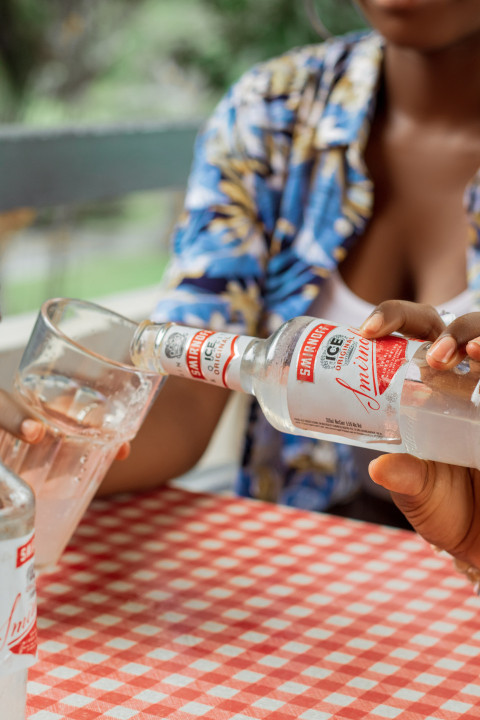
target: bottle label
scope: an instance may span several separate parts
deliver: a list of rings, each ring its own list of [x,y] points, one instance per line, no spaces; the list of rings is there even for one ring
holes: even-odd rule
[[[34,532],[20,538],[0,540],[0,675],[24,669],[35,662],[37,643],[36,618],[36,592],[34,562]]]
[[[292,359],[288,379],[288,407],[292,423],[300,429],[364,441],[392,440],[400,442],[398,426],[398,405],[407,363],[424,341],[410,340],[400,337],[390,336],[376,340],[365,339],[356,329],[339,326],[315,319],[305,329],[300,337]]]
[[[168,374],[205,381],[218,386],[241,390],[240,380],[238,374],[238,362],[252,338],[225,332],[216,332],[204,329],[197,329],[176,325],[166,330],[158,349],[158,359],[163,371]]]

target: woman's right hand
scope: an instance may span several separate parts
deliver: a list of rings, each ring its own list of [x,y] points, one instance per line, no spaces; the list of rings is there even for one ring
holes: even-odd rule
[[[394,501],[420,535],[432,544],[446,551],[459,560],[480,570],[480,469],[466,467],[419,459],[411,455],[390,453],[377,458],[370,463],[369,470],[372,480],[390,491]],[[426,357],[429,366],[441,371],[449,370],[467,356],[472,362],[480,363],[480,312],[471,313],[457,318],[447,327],[433,307],[402,301],[388,301],[378,306],[361,327],[362,334],[371,339],[395,332],[432,341]]]

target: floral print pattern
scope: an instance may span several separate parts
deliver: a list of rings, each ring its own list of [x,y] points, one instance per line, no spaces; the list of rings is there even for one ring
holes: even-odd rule
[[[230,89],[197,139],[194,162],[187,191],[185,209],[173,237],[173,257],[166,276],[166,287],[152,317],[159,322],[171,320],[189,325],[266,336],[291,317],[306,314],[328,275],[345,256],[352,244],[361,236],[372,213],[373,189],[363,158],[374,112],[383,56],[383,41],[374,31],[351,34],[317,45],[300,48],[251,69]],[[240,494],[321,511],[353,492],[358,482],[349,447],[283,434],[271,428],[253,400],[237,487]],[[471,245],[468,260],[470,286],[480,297],[480,174],[465,191],[465,203],[471,222]]]

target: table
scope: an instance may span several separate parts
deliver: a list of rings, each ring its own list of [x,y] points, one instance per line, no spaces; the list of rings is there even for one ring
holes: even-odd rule
[[[442,720],[480,717],[480,602],[462,576],[453,573],[448,558],[438,557],[420,538],[409,532],[230,497],[199,494],[166,487],[152,493],[95,500],[77,531],[57,571],[39,578],[39,661],[29,672],[28,720],[158,719],[269,720],[349,720],[387,718]]]

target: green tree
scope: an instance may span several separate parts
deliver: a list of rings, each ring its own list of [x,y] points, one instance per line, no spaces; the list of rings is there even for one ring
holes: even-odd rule
[[[43,55],[44,51],[44,32],[47,15],[36,0],[2,0],[0,30],[0,95],[2,99],[1,119],[8,121],[15,117],[16,109],[29,89],[29,82],[33,69]]]
[[[49,126],[86,120],[96,122],[192,115],[201,115],[209,111],[223,91],[254,63],[279,54],[293,47],[322,40],[316,29],[318,17],[333,34],[341,33],[362,23],[349,0],[159,0],[24,0],[1,0],[0,47],[0,121],[32,123]]]
[[[298,0],[201,0],[202,5],[212,13],[216,23],[215,40],[206,46],[201,37],[194,37],[173,49],[175,59],[184,66],[196,67],[205,75],[212,87],[223,90],[254,62],[272,57],[296,46],[318,42],[323,39],[319,34],[321,22],[328,34],[338,34],[365,26],[350,0],[306,0],[302,2]]]

